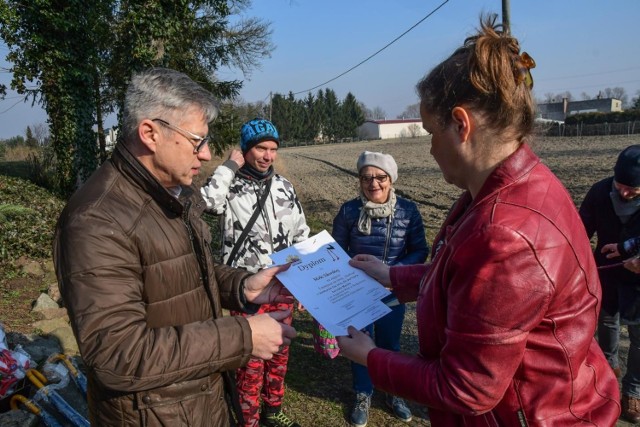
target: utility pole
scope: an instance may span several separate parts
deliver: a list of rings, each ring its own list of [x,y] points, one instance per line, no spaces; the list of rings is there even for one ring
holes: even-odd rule
[[[510,5],[509,0],[502,0],[502,19],[503,29],[506,34],[510,34]]]
[[[269,121],[273,120],[272,119],[272,93],[270,90],[269,97]]]

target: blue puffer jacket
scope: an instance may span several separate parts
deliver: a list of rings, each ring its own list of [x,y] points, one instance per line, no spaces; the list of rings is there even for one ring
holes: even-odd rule
[[[359,197],[343,204],[333,222],[332,236],[351,258],[357,254],[368,254],[376,256],[388,265],[403,265],[424,263],[429,251],[425,236],[423,221],[415,203],[397,196],[396,206],[393,213],[391,226],[389,226],[389,218],[372,219],[372,230],[370,235],[363,235],[358,229],[358,221],[362,204]]]

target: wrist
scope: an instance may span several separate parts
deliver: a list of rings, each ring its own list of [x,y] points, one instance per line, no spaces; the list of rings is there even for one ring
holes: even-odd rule
[[[247,304],[247,298],[245,292],[245,286],[246,278],[242,280],[239,289],[239,299],[242,304],[245,305]]]
[[[239,169],[240,167],[238,163],[231,159],[227,159],[223,164],[223,165],[231,170],[232,170],[233,173],[236,173]]]

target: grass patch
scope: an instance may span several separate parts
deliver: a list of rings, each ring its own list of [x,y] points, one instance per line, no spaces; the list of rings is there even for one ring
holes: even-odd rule
[[[310,236],[316,234],[324,230],[332,230],[332,225],[311,216],[307,216],[305,213],[307,225],[309,226],[311,231]]]

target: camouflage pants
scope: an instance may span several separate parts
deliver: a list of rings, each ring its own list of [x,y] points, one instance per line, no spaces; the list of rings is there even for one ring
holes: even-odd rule
[[[271,406],[281,406],[285,390],[284,379],[286,374],[289,355],[289,346],[282,348],[281,352],[275,353],[271,360],[264,360],[256,358],[251,358],[245,367],[239,368],[236,372],[237,387],[246,427],[258,427],[259,421],[260,398],[264,404]],[[279,304],[266,304],[261,306],[257,313],[258,314],[287,309],[293,311],[293,304],[277,303]],[[291,326],[293,316],[289,316],[283,322]],[[246,316],[246,314],[237,312],[231,312],[232,315],[241,315]]]

